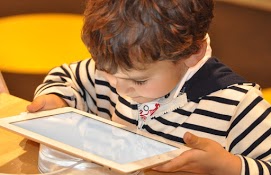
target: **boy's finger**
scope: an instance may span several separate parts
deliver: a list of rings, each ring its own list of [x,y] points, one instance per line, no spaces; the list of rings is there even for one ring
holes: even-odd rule
[[[31,104],[27,106],[27,110],[30,112],[36,112],[40,110],[44,107],[45,103],[45,99],[43,98],[39,98],[39,97],[35,99]]]

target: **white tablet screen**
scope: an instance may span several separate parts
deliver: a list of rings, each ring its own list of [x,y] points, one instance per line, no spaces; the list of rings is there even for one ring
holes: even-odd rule
[[[91,153],[116,162],[120,164],[124,164],[132,162],[178,149],[178,148],[128,131],[119,128],[85,116],[72,112],[63,114],[59,114],[51,116],[38,118],[30,120],[11,123],[17,126],[31,131],[74,147]]]

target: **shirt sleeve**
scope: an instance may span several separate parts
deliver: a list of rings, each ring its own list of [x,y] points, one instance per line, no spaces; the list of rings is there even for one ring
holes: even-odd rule
[[[70,64],[64,64],[51,70],[45,78],[42,84],[38,86],[35,92],[35,97],[42,95],[49,94],[53,94],[57,95],[63,99],[67,102],[69,106],[88,112],[95,113],[97,109],[96,105],[95,82],[95,62],[91,59],[88,59],[81,61]]]
[[[241,101],[237,108],[235,115],[232,120],[230,128],[228,134],[228,140],[227,149],[232,153],[237,155],[241,158],[242,162],[242,171],[241,175],[271,175],[271,136],[271,109],[270,105],[267,101],[262,98],[261,93],[255,86],[249,90]]]

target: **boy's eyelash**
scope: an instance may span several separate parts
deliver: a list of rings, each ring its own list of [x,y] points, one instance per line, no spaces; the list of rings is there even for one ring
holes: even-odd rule
[[[146,80],[144,81],[132,81],[137,85],[143,85],[148,81]]]

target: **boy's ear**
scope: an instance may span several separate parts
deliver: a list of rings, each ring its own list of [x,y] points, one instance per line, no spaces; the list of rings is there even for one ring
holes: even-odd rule
[[[195,54],[192,55],[188,58],[184,60],[185,65],[188,67],[192,67],[196,65],[205,55],[207,47],[207,41],[204,41],[201,45],[201,47],[199,51]]]

